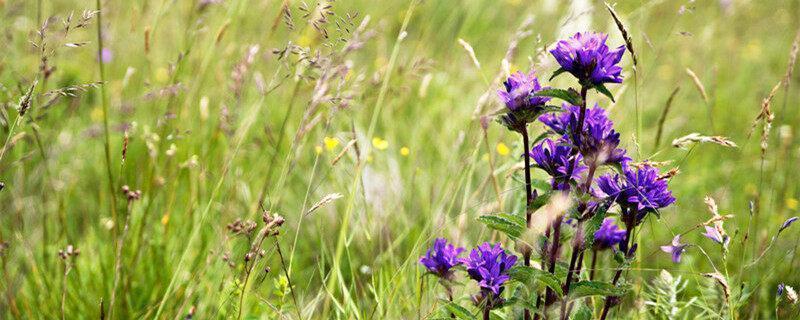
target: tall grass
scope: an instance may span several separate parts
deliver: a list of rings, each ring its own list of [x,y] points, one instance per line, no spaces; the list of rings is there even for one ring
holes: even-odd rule
[[[601,4],[580,12],[571,11],[569,1],[467,1],[457,5],[444,1],[101,1],[56,0],[52,1],[0,1],[0,24],[6,44],[0,66],[0,318],[198,318],[383,319],[449,317],[448,297],[416,262],[434,238],[447,237],[463,247],[492,239],[513,247],[514,242],[475,221],[481,214],[526,212],[523,139],[492,122],[502,109],[494,94],[509,71],[534,69],[546,76],[557,68],[545,53],[564,30],[579,26],[608,33],[613,44],[626,43],[609,11]],[[609,313],[619,318],[769,318],[792,315],[795,307],[786,297],[775,298],[778,283],[798,287],[796,250],[800,239],[796,226],[779,231],[784,220],[797,215],[800,192],[795,182],[799,147],[795,61],[796,33],[777,30],[799,30],[800,3],[779,1],[661,2],[610,4],[636,51],[638,64],[627,55],[622,63],[629,84],[610,88],[617,101],[608,109],[626,148],[638,150],[637,159],[676,168],[669,185],[679,202],[637,230],[637,262],[621,276],[634,286]],[[724,254],[696,227],[710,218],[704,196],[715,199],[732,241]],[[691,245],[678,265],[658,249],[677,235]],[[454,287],[453,301],[475,314],[470,299],[474,286]],[[579,275],[611,278],[616,269],[589,270],[589,254]],[[546,83],[557,88],[575,84],[562,76]],[[121,186],[141,191],[141,198],[131,202]],[[264,214],[285,218],[283,226],[270,225]],[[544,128],[532,125],[529,132],[531,145]],[[612,256],[599,255],[598,266],[613,266]],[[494,316],[523,317],[521,308]],[[546,176],[541,170],[531,170],[533,182]],[[735,143],[738,148],[719,147],[720,139]],[[236,228],[255,225],[249,233]]]

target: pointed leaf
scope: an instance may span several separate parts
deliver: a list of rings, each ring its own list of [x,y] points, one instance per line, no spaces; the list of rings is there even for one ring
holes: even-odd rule
[[[525,218],[515,215],[498,213],[500,214],[484,215],[477,219],[489,228],[500,231],[513,238],[518,238],[522,233],[526,226],[526,222]]]
[[[547,204],[552,194],[552,191],[548,191],[548,192],[541,194],[535,199],[531,205],[533,211],[537,210]]]
[[[543,285],[551,288],[559,297],[563,296],[563,293],[559,279],[554,275],[545,271],[527,266],[516,266],[509,270],[509,276],[514,280],[524,284],[527,286],[536,285],[541,286]]]
[[[593,296],[622,296],[627,292],[628,288],[627,286],[615,286],[610,283],[594,281],[581,281],[571,285],[569,295],[573,298],[577,299],[578,298]]]
[[[597,91],[606,96],[613,102],[615,102],[615,100],[612,93],[602,84],[598,84],[594,85],[594,87]]]
[[[545,132],[541,134],[537,136],[537,137],[530,141],[531,146],[535,146],[536,145],[541,141],[548,137],[550,134],[549,132]]]
[[[453,315],[455,315],[458,319],[462,319],[471,320],[476,319],[469,310],[453,302],[449,301],[444,301],[447,303],[443,306]]]
[[[541,190],[544,191],[550,190],[552,188],[551,183],[545,180],[541,179],[535,179],[535,178],[531,180],[531,186],[535,189]]]
[[[537,308],[534,303],[535,299],[533,297],[537,296],[535,294],[531,295],[532,292],[529,290],[527,286],[520,286],[516,288],[516,289],[511,299],[514,299],[516,304],[522,307],[533,311],[538,309]]]
[[[600,204],[597,211],[593,217],[588,221],[584,230],[585,232],[585,238],[584,242],[585,244],[585,248],[591,248],[593,245],[595,239],[594,234],[601,227],[602,223],[606,216],[607,211],[610,205],[606,202]]]
[[[540,96],[556,98],[563,100],[573,105],[581,105],[582,100],[579,93],[574,90],[570,88],[569,90],[559,89],[544,89],[534,93],[535,96]]]
[[[558,76],[563,73],[567,71],[566,70],[562,68],[559,68],[559,69],[555,71],[549,79],[551,81]]]
[[[592,311],[586,304],[582,303],[581,303],[574,315],[573,319],[576,320],[591,320],[592,318]]]

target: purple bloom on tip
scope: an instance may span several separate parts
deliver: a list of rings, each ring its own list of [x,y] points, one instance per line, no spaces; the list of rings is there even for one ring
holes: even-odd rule
[[[672,261],[675,263],[680,263],[682,253],[683,253],[688,245],[680,243],[680,235],[676,235],[673,239],[671,245],[665,246],[661,246],[661,250],[672,255]]]
[[[505,91],[498,90],[499,97],[510,111],[514,111],[526,108],[543,106],[551,98],[547,97],[532,96],[534,93],[543,89],[533,71],[527,74],[519,71],[510,76],[504,83]]]
[[[555,190],[565,190],[569,188],[569,184],[565,183],[567,173],[573,159],[570,155],[573,149],[568,145],[560,144],[546,138],[541,143],[537,145],[529,152],[529,156],[536,162],[537,166],[547,172],[552,178],[551,182],[552,186]],[[573,169],[570,181],[577,181],[581,173],[588,168],[580,164],[582,159],[581,154],[576,154],[578,166]]]
[[[622,83],[622,78],[621,74],[622,68],[617,65],[620,61],[625,51],[625,46],[620,46],[615,49],[611,49],[606,45],[607,35],[600,33],[587,32],[583,33],[580,32],[568,39],[559,41],[554,48],[550,52],[557,61],[563,70],[572,74],[583,83],[587,82],[597,85],[605,83]]]
[[[785,289],[785,284],[781,283],[780,282],[777,286],[777,297],[781,297],[783,295],[784,287]]]
[[[460,260],[465,264],[468,275],[477,282],[483,294],[492,293],[497,296],[501,294],[504,288],[503,285],[509,279],[508,270],[516,264],[517,257],[506,253],[498,242],[493,246],[487,242],[472,250],[468,257]]]
[[[791,226],[791,224],[792,224],[800,218],[799,218],[795,216],[788,219],[782,224],[779,230],[779,233],[783,231],[787,228]]]
[[[620,134],[614,130],[613,123],[608,117],[606,111],[597,104],[592,108],[587,108],[582,128],[580,130],[576,130],[580,121],[580,107],[563,103],[561,113],[540,115],[539,120],[556,133],[568,137],[572,144],[577,146],[587,162],[591,161],[598,165],[609,163],[627,164],[630,160],[625,151],[618,147],[620,140]]]
[[[571,126],[577,126],[577,121],[579,117],[580,110],[580,106],[571,105],[563,102],[562,107],[563,112],[545,114],[539,117],[539,121],[543,123],[554,132],[560,135],[565,135],[570,134]],[[604,123],[609,122],[604,110],[596,105],[594,108],[587,108],[585,118],[584,129],[587,123],[592,122]]]
[[[452,268],[463,263],[458,257],[465,249],[460,247],[456,247],[452,244],[448,244],[446,239],[442,238],[436,238],[433,245],[427,252],[426,255],[420,258],[419,262],[431,272],[441,278],[449,280],[452,276]]]
[[[594,234],[595,241],[594,244],[598,250],[602,250],[612,248],[616,245],[625,240],[626,236],[626,230],[619,228],[619,226],[615,224],[615,218],[605,218],[600,227]]]
[[[113,59],[113,52],[108,48],[103,48],[100,54],[99,60],[103,63],[110,63]]]
[[[608,174],[602,176],[597,180],[597,184],[600,190],[609,198],[614,200],[622,207],[624,211],[635,211],[637,215],[635,220],[637,225],[641,222],[641,220],[647,213],[654,212],[673,203],[675,200],[668,188],[667,180],[659,178],[659,172],[657,168],[646,165],[638,169],[627,167],[623,168],[624,174],[621,180],[619,174],[612,175]]]
[[[728,242],[729,242],[729,238],[727,235],[723,235],[717,228],[710,226],[705,226],[705,228],[706,232],[702,234],[709,239],[725,246],[727,246]]]

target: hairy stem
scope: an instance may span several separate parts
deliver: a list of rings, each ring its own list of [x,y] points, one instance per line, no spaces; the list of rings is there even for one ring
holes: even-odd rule
[[[531,206],[534,199],[533,196],[531,181],[531,173],[530,156],[529,158],[528,153],[530,146],[529,136],[528,134],[527,127],[526,125],[521,128],[521,134],[523,138],[524,152],[523,156],[524,160],[525,168],[525,176],[526,198],[526,222],[530,228],[531,217],[532,215]]]
[[[525,167],[526,204],[526,224],[527,228],[530,228],[532,212],[532,204],[534,200],[531,183],[531,172],[530,158],[528,154],[530,148],[529,133],[528,135],[527,125],[523,125],[520,133],[523,138],[524,151],[523,155]],[[524,266],[530,266],[531,250],[527,250],[524,254]],[[525,320],[531,319],[530,309],[526,308],[525,307],[523,316]]]
[[[553,228],[553,236],[552,241],[551,250],[548,256],[549,257],[548,261],[549,263],[548,272],[555,275],[555,267],[558,260],[558,255],[560,248],[560,233],[561,225],[563,221],[563,216],[559,216],[554,222],[552,226]],[[545,302],[545,307],[553,303],[555,298],[555,295],[551,288],[548,287],[546,291]]]
[[[634,223],[626,223],[626,237],[624,241],[625,246],[620,248],[624,248],[624,250],[629,251],[631,247],[630,246],[630,240],[634,227]],[[603,310],[601,316],[600,320],[605,320],[609,311],[612,306],[612,298],[614,298],[610,296],[606,297]],[[623,267],[619,267],[615,273],[612,283],[613,285],[617,284],[620,278],[623,271]],[[626,259],[630,259],[632,257],[632,253],[629,257],[629,252],[625,252]],[[635,211],[630,213],[635,217],[636,213]]]
[[[564,288],[563,286],[564,297],[561,304],[561,319],[563,320],[567,318],[567,311],[568,297],[569,291],[576,265],[578,256],[582,251],[581,238],[580,240],[577,236],[573,242],[574,243],[567,275],[566,278]],[[582,220],[579,220],[575,230],[580,230],[582,227]]]

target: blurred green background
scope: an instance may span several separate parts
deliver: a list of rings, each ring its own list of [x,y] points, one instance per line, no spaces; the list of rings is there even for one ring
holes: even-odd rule
[[[97,15],[79,28],[82,12],[97,9],[94,1],[0,0],[3,47],[0,57],[0,101],[3,105],[0,138],[7,142],[0,163],[0,239],[3,243],[0,312],[3,318],[97,318],[108,306],[112,291],[116,291],[114,318],[238,317],[265,318],[414,318],[437,308],[436,284],[427,280],[421,293],[419,258],[434,237],[447,237],[468,248],[493,238],[490,231],[474,219],[481,214],[503,211],[520,213],[524,189],[516,169],[522,149],[516,136],[491,120],[485,138],[479,119],[501,108],[494,94],[504,76],[504,57],[509,71],[535,69],[543,80],[557,68],[544,49],[559,39],[585,29],[606,32],[613,47],[624,43],[603,1],[430,1],[350,1],[322,2],[233,0],[103,1],[101,30],[106,62],[98,60]],[[709,283],[700,276],[722,262],[718,247],[694,229],[683,240],[703,247],[710,257],[691,247],[677,266],[657,248],[711,217],[702,199],[707,195],[716,199],[722,213],[736,216],[725,224],[733,238],[726,266],[736,284],[754,288],[739,315],[754,319],[771,317],[776,283],[798,284],[796,250],[800,237],[797,230],[785,230],[757,266],[743,268],[764,250],[784,220],[798,213],[798,97],[796,72],[770,103],[774,116],[765,158],[761,161],[761,126],[748,136],[763,100],[786,75],[800,14],[799,1],[618,1],[614,7],[629,29],[639,61],[634,71],[630,52],[623,57],[625,84],[610,86],[617,103],[595,95],[591,99],[606,108],[636,160],[673,161],[666,166],[681,169],[669,184],[678,202],[643,225],[637,266],[626,277],[639,288],[664,269],[689,280],[688,293],[698,294]],[[279,235],[263,241],[264,256],[246,265],[244,258],[257,236],[234,235],[226,226],[238,219],[260,221],[262,207],[287,219]],[[702,144],[686,149],[672,148],[671,140],[694,132],[730,137],[739,148]],[[677,87],[659,145],[655,145],[658,120],[670,96]],[[18,104],[34,82],[30,110],[16,125]],[[120,189],[125,184],[143,195],[128,205]],[[81,253],[64,261],[57,255],[70,244]],[[108,120],[110,166],[106,163],[104,114]],[[708,97],[704,98],[686,69],[695,72]],[[325,196],[337,193],[342,195],[309,212]],[[285,273],[289,272],[300,311],[296,309]],[[576,85],[564,75],[548,85]],[[641,304],[634,292],[626,301],[628,307]],[[100,67],[105,71],[105,85],[84,86],[101,80]],[[479,66],[458,40],[469,43]],[[456,289],[456,296],[467,297],[470,287]],[[117,255],[115,243],[123,233],[124,245]],[[58,94],[81,84],[72,97]],[[102,92],[106,92],[108,113],[103,112]],[[50,22],[42,36],[36,32],[45,21]]]

